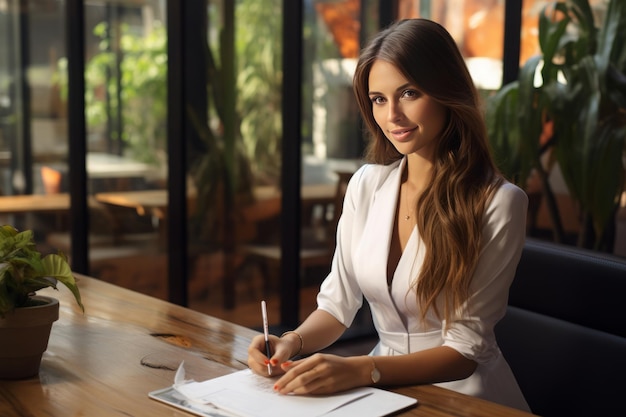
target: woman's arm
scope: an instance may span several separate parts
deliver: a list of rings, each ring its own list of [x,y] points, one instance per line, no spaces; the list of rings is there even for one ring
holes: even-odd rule
[[[328,346],[338,339],[345,330],[362,304],[362,294],[355,279],[351,260],[352,242],[356,238],[353,233],[355,218],[356,200],[360,193],[359,188],[360,180],[368,165],[360,168],[352,177],[347,187],[341,217],[338,223],[337,234],[337,242],[329,275],[322,284],[317,300],[320,307],[315,311],[292,333],[285,334],[282,338],[270,335],[270,348],[272,352],[271,364],[276,374],[284,373],[280,365],[292,357],[299,354],[310,354]],[[261,335],[253,339],[248,350],[248,364],[253,371],[261,375],[268,375],[264,340]],[[356,230],[363,229],[357,226]]]
[[[291,358],[297,354],[308,354],[317,352],[329,346],[337,340],[345,331],[346,327],[330,314],[323,310],[319,309],[312,312],[302,324],[298,328],[293,331],[297,334],[288,334],[284,336],[289,338],[294,348],[291,352]]]
[[[338,392],[360,386],[373,385],[372,374],[374,367],[380,372],[380,379],[376,385],[398,385],[435,383],[467,378],[473,373],[477,366],[476,362],[466,358],[454,349],[445,346],[441,346],[405,355],[391,356],[367,356],[343,357],[334,355],[318,354],[298,361],[283,363],[282,368],[287,372],[275,384],[275,390],[283,394],[325,394]]]
[[[270,336],[270,343],[272,354],[270,361],[273,369],[272,375],[282,374],[281,365],[294,356],[316,352],[330,345],[337,340],[347,328],[327,312],[318,309],[310,314],[307,318],[295,331],[286,333],[284,337]],[[264,335],[259,335],[253,339],[248,349],[248,364],[251,369],[258,374],[267,376],[267,363],[268,359],[265,352]]]
[[[463,379],[468,377],[473,373],[477,366],[476,362],[461,355],[457,350],[444,346],[441,346],[409,354],[396,356],[375,356],[375,363],[381,374],[380,385],[400,385],[434,383]]]

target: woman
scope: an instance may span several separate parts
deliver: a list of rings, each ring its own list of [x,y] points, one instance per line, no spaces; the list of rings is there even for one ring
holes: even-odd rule
[[[274,385],[275,390],[284,394],[319,394],[336,392],[359,386],[436,383],[447,388],[528,411],[526,402],[498,347],[493,328],[506,312],[508,293],[525,240],[526,193],[503,179],[491,159],[477,93],[456,43],[442,26],[428,20],[412,19],[399,22],[379,33],[362,53],[354,75],[354,90],[364,120],[373,137],[367,156],[370,163],[357,170],[347,188],[332,267],[317,296],[318,308],[294,331],[270,338],[272,357],[268,361],[262,336],[254,338],[249,348],[249,368],[262,375],[281,375]],[[318,353],[303,359],[290,361],[293,356],[315,353],[333,343],[349,327],[362,303],[363,295],[369,302],[380,341],[369,356],[342,357]]]

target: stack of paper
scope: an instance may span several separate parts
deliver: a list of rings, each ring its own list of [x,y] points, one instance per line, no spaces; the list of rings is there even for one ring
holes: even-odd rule
[[[283,416],[316,417],[323,416],[334,417],[359,415],[361,417],[377,417],[386,415],[411,406],[417,403],[416,399],[387,391],[369,387],[356,389],[332,395],[280,395],[273,390],[274,379],[259,376],[248,370],[239,371],[221,377],[199,382],[185,380],[183,363],[181,364],[175,378],[174,386],[149,393],[152,398],[201,416],[222,417],[268,417]]]

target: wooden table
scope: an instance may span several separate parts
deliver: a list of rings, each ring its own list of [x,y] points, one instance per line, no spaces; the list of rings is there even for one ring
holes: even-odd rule
[[[157,190],[145,190],[96,193],[95,198],[98,202],[110,205],[135,209],[139,215],[152,215],[164,220],[166,216],[168,201],[168,192],[164,189]],[[255,205],[250,210],[250,214],[272,210],[272,215],[278,215],[273,211],[280,210],[280,190],[271,186],[261,186],[254,189]],[[336,184],[315,184],[302,186],[301,196],[304,203],[311,205],[333,203],[336,191]],[[189,209],[193,212],[196,196],[195,191],[191,190],[188,194],[188,201]],[[266,209],[263,204],[269,205]]]
[[[86,310],[84,315],[80,312],[67,289],[62,286],[58,292],[49,289],[39,292],[61,299],[60,318],[53,326],[48,348],[43,357],[39,377],[18,381],[0,381],[0,417],[40,416],[185,416],[190,415],[148,398],[147,393],[172,384],[176,367],[184,360],[188,377],[199,381],[247,368],[247,347],[251,339],[257,332],[204,314],[88,277],[77,276]],[[412,386],[392,390],[419,399],[418,406],[400,414],[408,416],[500,416],[518,417],[530,415],[525,413],[434,386]]]
[[[70,193],[55,193],[53,194],[37,194],[15,195],[6,195],[0,196],[0,215],[10,215],[16,218],[13,220],[0,220],[0,223],[5,222],[13,223],[17,227],[21,229],[28,229],[33,228],[29,216],[33,214],[37,215],[44,214],[54,217],[56,230],[63,230],[67,228],[67,223],[66,219],[70,209]],[[88,206],[90,210],[100,210],[100,213],[114,220],[109,212],[107,207],[97,202],[93,196],[88,196]]]
[[[58,194],[44,194],[16,195],[10,195],[0,196],[0,214],[17,214],[33,212],[67,212],[70,207],[70,197],[68,193],[60,193]]]
[[[6,195],[0,196],[0,215],[11,215],[20,218],[25,218],[32,213],[37,214],[50,214],[56,217],[57,228],[60,228],[64,217],[70,211],[70,195],[67,193],[57,193],[55,194],[38,194],[16,195]],[[94,199],[90,198],[89,202],[90,208],[97,204]],[[27,224],[22,224],[18,222],[21,228],[32,228]]]
[[[105,206],[126,208],[135,210],[139,216],[151,216],[158,229],[160,245],[164,248],[167,242],[168,198],[168,191],[164,189],[144,190],[96,193],[94,197],[97,202]],[[260,186],[253,189],[255,202],[239,208],[239,214],[241,221],[238,225],[236,233],[241,240],[245,241],[254,237],[257,223],[277,218],[281,211],[281,195],[280,190],[272,186]],[[302,186],[303,211],[308,212],[315,206],[323,206],[325,210],[334,203],[336,192],[336,184],[315,184]],[[188,214],[194,214],[196,209],[196,193],[193,189],[188,192],[187,201]]]
[[[15,195],[6,195],[0,196],[0,214],[14,214],[37,213],[67,213],[70,209],[70,193],[56,193],[54,194],[37,194]],[[88,196],[88,204],[89,208],[101,208],[101,205],[96,201],[94,197]]]
[[[151,215],[161,219],[165,219],[166,215],[166,208],[168,204],[168,194],[167,190],[161,189],[156,190],[147,190],[108,192],[96,193],[95,198],[98,202],[109,205],[133,209],[141,216]]]

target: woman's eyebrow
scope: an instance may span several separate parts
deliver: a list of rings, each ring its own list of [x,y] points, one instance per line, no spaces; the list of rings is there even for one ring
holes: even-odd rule
[[[415,88],[417,87],[413,87],[411,83],[407,83],[398,87],[395,91],[398,92],[402,91],[408,88]],[[368,91],[368,95],[383,95],[381,92],[375,91]]]

